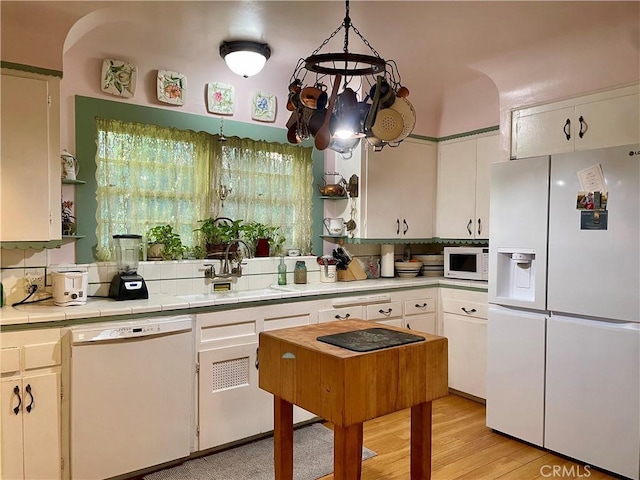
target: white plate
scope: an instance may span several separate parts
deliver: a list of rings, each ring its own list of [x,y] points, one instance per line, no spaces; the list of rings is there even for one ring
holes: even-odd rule
[[[126,98],[130,98],[134,96],[137,82],[137,67],[124,61],[109,59],[104,59],[102,68],[101,83],[101,87],[102,91],[118,96]]]
[[[167,70],[158,70],[157,77],[157,99],[161,102],[174,105],[184,105],[186,98],[186,79],[185,75],[175,72]]]
[[[211,113],[226,115],[231,115],[234,113],[235,103],[235,90],[233,85],[213,82],[208,84],[207,109]]]

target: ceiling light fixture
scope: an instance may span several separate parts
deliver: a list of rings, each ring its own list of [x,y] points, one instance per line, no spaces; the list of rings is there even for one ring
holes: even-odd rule
[[[321,129],[315,135],[308,125],[310,116],[307,105],[296,97],[304,85],[326,85],[333,86],[336,82],[343,83],[342,92],[336,96],[335,109],[327,112],[327,117],[334,116],[336,125],[332,129],[334,138],[339,135],[343,138],[353,138],[365,136],[377,152],[386,145],[397,146],[412,130],[415,123],[415,114],[407,99],[408,89],[401,84],[401,79],[395,60],[384,60],[351,22],[349,0],[346,0],[346,13],[342,24],[308,57],[299,59],[290,80],[288,109],[293,112],[288,124],[289,130],[287,137],[293,143],[299,143],[310,135],[314,135],[316,149],[332,148],[335,142],[327,144],[326,131]],[[398,125],[393,131],[385,131],[384,125],[376,125],[375,119],[379,110],[390,108],[396,100],[400,96],[400,101],[408,106],[402,110],[410,111],[409,118],[402,117],[404,125]],[[344,30],[343,52],[321,53],[321,50],[342,30]],[[350,30],[354,32],[369,50],[366,54],[349,52],[349,36]],[[357,78],[352,87],[360,92],[361,102],[351,99],[356,96],[350,86],[351,82]],[[379,138],[373,131],[381,133],[383,138]]]
[[[270,57],[271,51],[268,44],[251,41],[223,41],[219,47],[220,54],[231,71],[245,78],[255,75],[260,72]]]

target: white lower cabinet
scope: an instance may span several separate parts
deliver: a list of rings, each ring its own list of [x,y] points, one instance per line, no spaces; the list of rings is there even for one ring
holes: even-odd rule
[[[254,307],[199,314],[196,321],[197,331],[196,335],[198,371],[197,389],[198,409],[198,450],[204,450],[273,430],[273,396],[258,387],[259,365],[258,360],[259,332],[305,325],[317,322],[317,307],[315,302],[301,302],[264,307]],[[316,415],[294,406],[294,424],[308,420]]]
[[[435,296],[422,296],[417,298],[404,301],[404,319],[406,328],[425,333],[437,334],[436,304],[436,300]]]
[[[470,291],[441,288],[442,302],[442,318],[443,328],[442,335],[448,338],[449,384],[449,388],[481,398],[486,398],[487,323],[487,294],[483,292]]]
[[[61,478],[61,409],[60,368],[61,362],[59,341],[60,329],[47,329],[47,331],[19,332],[2,333],[1,365],[2,377],[0,392],[1,398],[1,458],[2,464],[0,477],[6,480],[37,479],[53,480]]]
[[[199,372],[198,385],[199,413],[198,420],[199,430],[198,449],[202,450],[218,446],[260,433],[272,414],[265,392],[258,388],[257,352],[258,342],[247,344],[202,351],[198,353]]]

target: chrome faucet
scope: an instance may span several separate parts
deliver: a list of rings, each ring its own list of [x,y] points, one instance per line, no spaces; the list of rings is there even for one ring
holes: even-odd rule
[[[215,266],[212,264],[204,264],[205,268],[205,278],[213,279],[218,278],[229,278],[234,277],[238,278],[242,276],[242,261],[244,257],[240,253],[235,252],[231,261],[231,269],[230,266],[230,260],[229,256],[231,247],[234,243],[240,245],[241,243],[245,247],[247,254],[247,258],[251,258],[251,252],[247,244],[242,239],[234,239],[229,242],[226,249],[220,273],[216,273]],[[233,265],[234,261],[238,264],[235,268]]]

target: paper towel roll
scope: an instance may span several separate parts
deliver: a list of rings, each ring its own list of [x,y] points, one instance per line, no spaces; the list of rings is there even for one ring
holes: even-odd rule
[[[381,276],[389,278],[390,277],[394,277],[394,245],[386,245],[382,244],[381,247]]]

